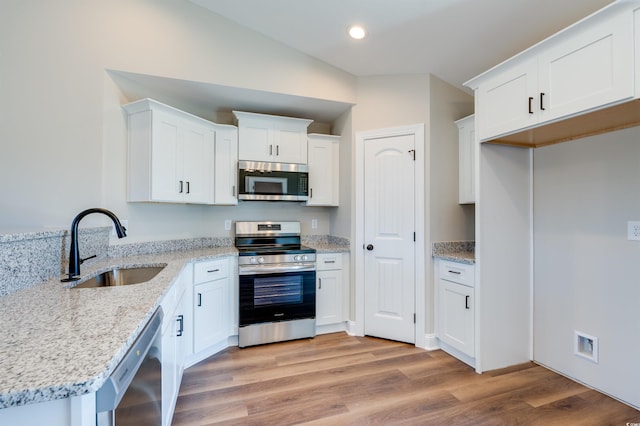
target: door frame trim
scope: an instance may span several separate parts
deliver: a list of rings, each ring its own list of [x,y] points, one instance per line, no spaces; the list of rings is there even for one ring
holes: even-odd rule
[[[415,312],[416,316],[415,333],[415,346],[424,348],[426,344],[425,328],[426,304],[426,282],[425,278],[427,262],[425,262],[425,170],[425,127],[423,123],[398,127],[356,132],[355,145],[355,218],[354,222],[355,236],[355,243],[353,247],[354,256],[355,284],[355,297],[354,310],[355,324],[354,333],[359,336],[364,335],[364,240],[364,145],[367,140],[406,135],[413,135],[415,139],[414,212],[416,239],[414,247]]]

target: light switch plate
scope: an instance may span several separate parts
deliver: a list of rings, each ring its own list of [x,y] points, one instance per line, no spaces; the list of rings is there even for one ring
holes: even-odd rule
[[[224,225],[226,231],[231,230],[231,220],[227,219],[226,221],[225,219]]]
[[[640,221],[628,221],[628,240],[640,241]]]

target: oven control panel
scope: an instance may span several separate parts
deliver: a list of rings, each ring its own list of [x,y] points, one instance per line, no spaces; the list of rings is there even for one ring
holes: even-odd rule
[[[238,256],[238,265],[251,265],[274,264],[291,264],[302,263],[315,263],[316,259],[316,253],[309,253],[307,254],[282,254],[276,255],[272,254],[263,256]]]

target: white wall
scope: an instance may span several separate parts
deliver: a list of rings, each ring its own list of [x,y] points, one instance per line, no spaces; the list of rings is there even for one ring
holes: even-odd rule
[[[640,370],[637,363],[640,350],[640,318],[638,306],[640,299],[640,242],[626,240],[627,221],[640,219],[640,198],[638,188],[640,180],[640,127],[629,129],[537,149],[534,156],[535,290],[534,331],[534,360],[639,407],[640,403]],[[574,355],[574,330],[599,338],[599,364],[594,363]]]
[[[355,99],[355,79],[350,75],[232,23],[187,1],[157,0],[64,0],[53,2],[0,0],[0,139],[3,145],[0,160],[0,178],[4,183],[0,190],[0,233],[21,228],[67,228],[75,214],[84,208],[100,206],[111,209],[123,219],[129,220],[129,239],[170,238],[180,236],[229,235],[222,227],[224,220],[263,218],[302,220],[304,233],[328,233],[330,209],[255,204],[232,207],[138,204],[126,203],[126,126],[120,104],[127,101],[106,71],[110,69],[352,103]],[[93,215],[84,220],[82,224],[104,223]],[[319,219],[319,229],[311,231],[311,218]]]

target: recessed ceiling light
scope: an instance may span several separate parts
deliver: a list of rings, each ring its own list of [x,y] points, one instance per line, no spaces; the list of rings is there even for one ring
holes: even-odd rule
[[[358,25],[354,25],[350,27],[349,26],[348,32],[350,36],[354,39],[358,40],[362,39],[366,36],[366,32],[364,28],[362,26]]]

